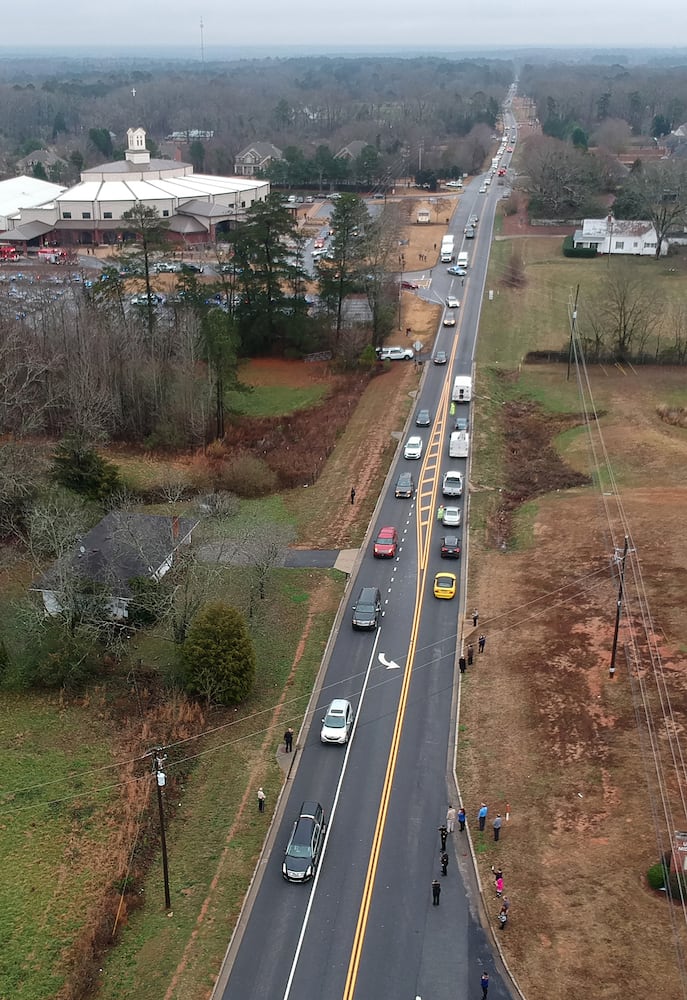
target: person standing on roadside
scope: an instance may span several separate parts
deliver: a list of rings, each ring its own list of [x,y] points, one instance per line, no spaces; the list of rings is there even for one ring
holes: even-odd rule
[[[473,627],[476,628],[478,623],[479,618],[479,614],[478,609],[475,609],[472,615]]]
[[[440,862],[441,860],[441,872],[442,876],[447,876],[447,868],[449,860],[449,856],[447,852],[443,851],[441,855]]]
[[[466,669],[466,660],[465,656],[461,655],[459,659],[459,669],[461,674],[465,673]]]
[[[484,651],[486,640],[485,634],[480,634],[478,641],[478,651],[481,655]]]
[[[462,805],[458,812],[457,818],[459,823],[459,828],[460,832],[465,832],[466,815],[465,810]]]
[[[483,801],[480,808],[478,812],[478,823],[480,831],[484,831],[485,827],[488,810],[488,807]]]
[[[497,815],[492,824],[494,833],[494,841],[497,842],[499,841],[500,832],[502,825],[501,813],[497,813]]]
[[[453,834],[454,830],[456,815],[456,811],[454,806],[449,805],[446,816],[446,827],[449,834]]]
[[[355,487],[352,487],[350,493],[350,502],[352,506],[355,503],[356,491]]]
[[[489,982],[489,977],[488,973],[484,972],[481,977],[482,1000],[486,1000],[488,994]]]
[[[472,645],[473,644],[469,644],[467,648],[467,662],[469,666],[473,665],[474,655],[474,649]]]
[[[292,752],[293,741],[293,737],[294,733],[291,727],[288,727],[284,734],[285,752],[288,753]]]
[[[446,846],[447,836],[448,831],[446,825],[442,825],[438,828],[440,833],[441,845],[441,851],[444,851]]]
[[[432,883],[432,897],[434,906],[439,906],[440,904],[441,885],[438,879],[434,879]]]
[[[262,787],[263,786],[259,787],[257,794],[258,808],[260,813],[264,813],[265,809],[265,804],[266,796]]]

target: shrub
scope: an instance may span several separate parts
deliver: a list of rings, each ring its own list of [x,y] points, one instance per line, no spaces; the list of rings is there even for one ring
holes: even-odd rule
[[[232,492],[240,497],[253,498],[268,495],[275,492],[277,488],[277,477],[264,460],[247,453],[241,453],[228,462],[220,463],[214,472],[213,481],[214,489]]]
[[[589,259],[598,257],[597,252],[595,248],[575,248],[574,243],[573,236],[569,235],[565,237],[563,244],[563,255],[572,258],[585,258]]]
[[[516,198],[512,195],[511,195],[501,200],[500,206],[505,216],[511,216],[518,213],[518,203]]]
[[[502,280],[502,284],[510,288],[520,288],[524,286],[526,282],[525,270],[521,255],[518,250],[514,250],[511,254],[510,258],[504,269]]]
[[[198,506],[200,513],[210,517],[225,518],[230,517],[234,517],[239,513],[240,507],[240,501],[237,496],[229,492],[223,491],[218,492],[205,495],[198,498]]]
[[[123,487],[117,467],[101,457],[98,453],[75,438],[68,438],[60,443],[53,455],[52,477],[60,485],[78,494],[93,500],[102,500]]]
[[[186,668],[186,687],[190,693],[204,697],[208,703],[231,705],[240,704],[250,693],[255,679],[256,661],[254,649],[243,617],[240,612],[223,602],[215,602],[207,605],[198,613],[190,627],[183,649]]]
[[[650,867],[647,872],[647,881],[651,889],[656,890],[660,890],[664,888],[666,883],[666,870],[663,862],[658,862]]]

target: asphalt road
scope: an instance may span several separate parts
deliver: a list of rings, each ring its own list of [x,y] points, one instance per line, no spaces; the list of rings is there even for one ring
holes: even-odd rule
[[[462,300],[457,328],[439,328],[435,347],[449,353],[448,366],[428,365],[416,409],[429,408],[434,418],[433,427],[410,430],[423,436],[424,450],[421,461],[405,461],[400,449],[373,527],[396,525],[401,541],[396,560],[374,560],[368,546],[350,586],[322,685],[297,744],[296,762],[215,994],[229,1000],[414,1000],[466,1000],[479,995],[480,974],[486,968],[491,978],[490,1000],[511,996],[479,921],[479,901],[465,835],[450,836],[448,876],[440,877],[438,828],[444,818],[449,797],[455,801],[449,776],[452,767],[457,687],[455,662],[465,604],[462,589],[456,601],[435,600],[432,593],[433,576],[440,568],[459,574],[462,561],[441,561],[438,548],[443,530],[436,520],[442,473],[449,468],[461,469],[467,481],[466,461],[447,458],[453,376],[471,372],[496,200],[505,190],[494,183],[485,195],[479,195],[480,177],[468,187],[451,222],[457,252],[463,248],[463,227],[471,213],[480,217],[476,238],[467,242],[471,266],[463,288],[441,265],[433,271],[431,287],[419,293],[443,301],[451,291]],[[315,879],[308,885],[287,884],[281,877],[282,853],[302,801],[315,798],[323,804],[328,824],[325,847]],[[324,709],[333,697],[349,698],[357,712],[353,736],[346,748],[320,745],[319,730]],[[352,631],[349,611],[361,586],[378,586],[382,594],[383,618],[376,633]],[[400,470],[413,471],[418,487],[414,500],[394,499],[394,481]],[[431,882],[438,876],[442,887],[440,907],[432,907]],[[469,821],[474,822],[479,803],[467,803]]]

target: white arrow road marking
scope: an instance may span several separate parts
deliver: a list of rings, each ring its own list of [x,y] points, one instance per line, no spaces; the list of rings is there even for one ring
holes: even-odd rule
[[[380,663],[388,669],[400,669],[400,664],[399,664],[392,660],[388,660],[383,652],[378,653],[378,659]]]

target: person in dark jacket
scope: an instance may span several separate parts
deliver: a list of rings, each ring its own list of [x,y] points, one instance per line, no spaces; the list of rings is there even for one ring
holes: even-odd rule
[[[432,883],[432,897],[434,906],[440,906],[440,901],[441,885],[438,879],[434,879]]]
[[[449,860],[449,855],[445,850],[441,855],[441,872],[442,876],[447,876],[447,868]]]

